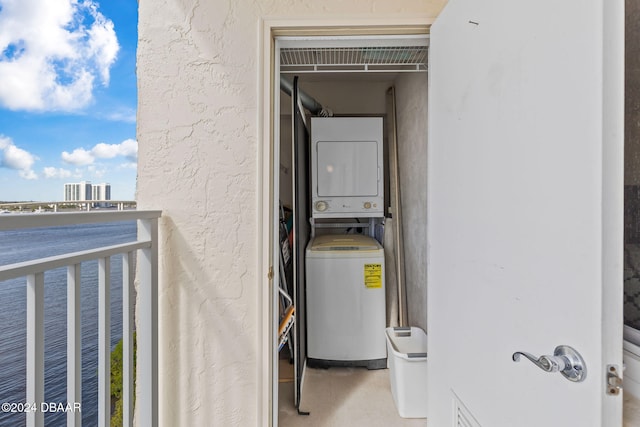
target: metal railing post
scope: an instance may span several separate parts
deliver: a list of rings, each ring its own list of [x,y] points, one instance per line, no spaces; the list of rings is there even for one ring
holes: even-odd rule
[[[122,269],[123,279],[122,294],[123,318],[122,322],[123,334],[123,352],[122,359],[123,363],[122,378],[123,383],[122,388],[123,410],[123,427],[132,427],[133,423],[134,401],[133,397],[134,389],[134,342],[133,338],[134,322],[134,257],[134,252],[129,252],[122,255]]]
[[[82,363],[81,306],[81,264],[74,264],[67,267],[67,403],[72,405],[81,404],[82,400]],[[67,412],[67,427],[81,427],[81,412],[75,410]]]
[[[27,374],[26,404],[37,406],[27,412],[27,427],[44,427],[44,412],[40,410],[40,406],[44,401],[44,273],[36,273],[27,275]]]
[[[110,359],[111,355],[110,336],[110,257],[99,258],[98,265],[99,291],[98,314],[98,423],[99,427],[109,427],[110,423],[111,395],[110,390],[111,372]]]
[[[145,420],[144,426],[154,427],[158,426],[158,360],[157,355],[158,351],[158,292],[157,288],[158,280],[158,221],[156,217],[151,219],[138,220],[138,240],[151,240],[151,248],[139,250],[138,263],[138,274],[139,282],[138,287],[137,348],[139,360],[144,360],[145,364],[139,363],[137,367],[138,372],[137,395],[136,403],[139,419]]]

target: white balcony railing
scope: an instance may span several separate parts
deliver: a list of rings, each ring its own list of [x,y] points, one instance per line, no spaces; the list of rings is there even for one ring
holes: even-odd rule
[[[44,425],[44,414],[39,405],[45,403],[44,388],[44,272],[62,267],[67,267],[67,403],[77,403],[82,401],[80,271],[82,262],[98,259],[98,338],[98,426],[109,426],[111,409],[110,376],[110,257],[122,255],[123,371],[123,426],[132,426],[134,409],[133,388],[134,374],[133,370],[134,292],[134,253],[137,253],[137,371],[136,393],[137,423],[144,426],[157,426],[158,402],[157,389],[157,267],[158,249],[157,226],[161,211],[118,211],[112,212],[61,213],[55,214],[21,214],[0,216],[0,230],[11,230],[137,220],[137,241],[0,266],[0,282],[26,276],[27,296],[27,366],[26,403],[36,403],[35,410],[27,411],[27,427],[39,427]],[[81,426],[80,411],[68,411],[67,426]]]

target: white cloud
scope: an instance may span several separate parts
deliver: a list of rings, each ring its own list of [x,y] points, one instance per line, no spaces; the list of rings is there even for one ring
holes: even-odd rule
[[[89,165],[91,166],[88,166],[87,170],[91,175],[94,178],[100,179],[104,177],[107,171],[104,167],[100,168],[94,165]]]
[[[105,116],[107,120],[120,122],[131,123],[136,123],[137,118],[135,109],[127,108],[121,108],[116,111],[110,113]]]
[[[116,59],[119,47],[113,23],[98,11],[98,4],[93,0],[0,0],[0,82],[0,105],[13,110],[32,110],[36,111],[57,110],[72,111],[90,104],[96,81],[107,86],[110,78],[110,69]]]
[[[30,180],[37,179],[37,175],[32,171],[33,164],[35,163],[36,157],[27,151],[16,146],[10,138],[0,135],[0,167],[4,167],[10,169],[17,170],[22,178]]]
[[[104,85],[108,85],[110,78],[109,70],[117,55],[119,48],[114,29],[114,25],[112,21],[107,19],[96,10],[97,4],[93,3],[92,7],[95,20],[88,32],[89,39],[88,48],[88,52],[95,60],[99,72]]]
[[[93,163],[95,158],[91,153],[82,148],[77,148],[71,153],[64,151],[61,156],[63,161],[67,163],[72,164],[78,166],[83,166],[88,165]]]
[[[132,139],[128,139],[119,144],[112,144],[100,143],[93,147],[91,151],[96,158],[113,158],[117,156],[124,156],[133,159],[137,159],[137,152],[138,148],[137,141]]]
[[[19,171],[19,175],[23,178],[29,180],[37,180],[38,178],[37,174],[32,170],[28,169],[30,170],[21,170]]]
[[[49,167],[45,167],[43,170],[43,174],[45,178],[49,179],[62,178],[68,178],[72,176],[72,172],[66,169],[61,168]]]
[[[89,150],[82,148],[77,148],[71,153],[64,151],[61,156],[64,162],[78,166],[84,166],[93,164],[96,159],[111,159],[117,157],[124,157],[134,161],[137,159],[138,144],[136,140],[128,139],[118,144],[113,144],[99,143]]]
[[[123,163],[119,165],[119,169],[129,169],[136,170],[137,168],[137,163],[135,162],[126,162],[128,163]]]

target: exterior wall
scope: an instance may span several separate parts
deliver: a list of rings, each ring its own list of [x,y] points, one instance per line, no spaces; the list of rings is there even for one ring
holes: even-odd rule
[[[139,5],[138,86],[139,92],[138,125],[139,158],[137,200],[140,209],[163,209],[160,227],[159,316],[160,424],[164,426],[229,425],[248,426],[262,424],[267,420],[262,367],[266,365],[261,341],[264,330],[262,312],[265,281],[263,272],[258,270],[263,248],[262,211],[259,202],[263,188],[260,151],[270,142],[263,140],[260,132],[262,83],[260,56],[260,20],[265,17],[298,19],[317,20],[353,17],[355,22],[366,23],[368,19],[414,18],[420,16],[435,16],[447,1],[329,0],[321,2],[306,0],[246,0],[198,2],[184,0],[160,1],[140,0]]]
[[[398,158],[400,175],[405,263],[405,277],[408,321],[410,325],[419,327],[426,331],[427,283],[426,261],[427,257],[427,210],[427,101],[427,90],[428,82],[427,75],[423,73],[414,74],[402,74],[396,81],[396,108],[398,140]]]

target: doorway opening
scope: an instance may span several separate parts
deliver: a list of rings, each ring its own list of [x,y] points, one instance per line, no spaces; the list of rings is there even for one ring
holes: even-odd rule
[[[297,425],[299,413],[312,412],[308,417],[329,416],[334,419],[359,408],[344,404],[349,401],[368,411],[362,404],[370,403],[373,390],[380,389],[379,401],[374,406],[386,413],[370,413],[378,421],[382,415],[392,417],[392,425],[400,425],[403,421],[398,415],[391,395],[388,368],[377,372],[359,368],[334,368],[310,372],[306,366],[306,306],[314,303],[307,300],[305,289],[305,249],[312,234],[364,234],[374,237],[385,246],[385,261],[387,268],[386,305],[386,326],[397,326],[403,315],[406,323],[426,330],[426,187],[428,34],[423,30],[406,35],[396,35],[275,37],[272,107],[274,115],[273,197],[274,219],[273,253],[276,257],[286,251],[281,260],[274,258],[274,290],[271,294],[272,329],[275,337],[288,305],[295,305],[295,320],[287,342],[281,346],[273,344],[273,418],[277,425]],[[384,171],[384,211],[379,218],[352,217],[347,225],[328,220],[311,221],[309,147],[309,128],[312,116],[355,117],[379,117],[383,120]],[[395,284],[404,272],[404,290],[408,304],[401,304]],[[401,268],[396,268],[395,258],[398,253],[398,240],[407,248]],[[397,143],[397,169],[389,167],[389,146]],[[402,229],[397,230],[394,221],[400,221],[400,208],[404,218]],[[401,181],[402,187],[401,198],[394,189]],[[336,386],[335,374],[347,382]]]
[[[281,105],[287,105],[286,97],[281,94],[279,89],[280,85],[279,81],[282,69],[280,62],[280,55],[276,54],[273,59],[276,68],[270,68],[270,76],[274,78],[271,86],[273,91],[266,96],[269,101],[269,106],[276,119],[270,124],[269,134],[277,141],[272,151],[273,155],[269,161],[273,171],[271,175],[273,182],[268,184],[273,191],[271,203],[273,207],[272,214],[275,224],[273,224],[272,253],[277,254],[279,250],[278,245],[278,208],[280,200],[280,194],[284,180],[281,175],[292,177],[293,171],[280,163],[285,153],[281,153],[281,135],[290,129],[281,122],[287,119],[281,116]],[[318,98],[324,103],[324,91],[328,84],[326,80],[329,75],[322,77],[316,74],[319,70],[315,69],[300,79],[301,87]],[[271,404],[272,418],[277,426],[278,414],[278,353],[276,345],[270,345],[272,352],[271,363],[273,376],[269,378],[269,385],[272,386],[273,398],[268,402]],[[367,83],[366,79],[362,80],[358,77],[358,72],[350,69],[332,70],[336,79],[331,81],[331,84],[337,84],[341,81],[345,90]],[[273,330],[278,321],[278,292],[271,289],[269,295],[270,312],[273,322],[269,327]],[[279,278],[277,268],[275,268],[273,279],[276,287]],[[379,72],[381,76],[389,76],[392,71]],[[329,106],[339,110],[330,102],[326,102]],[[298,74],[303,75],[303,70],[297,70]],[[375,82],[368,82],[373,88]],[[272,330],[269,336],[276,335]],[[264,50],[273,52],[273,48]],[[279,53],[279,47],[274,50]],[[271,264],[277,267],[277,262]],[[274,257],[271,261],[278,261]],[[350,93],[346,90],[344,94]],[[426,95],[424,99],[426,106]],[[407,265],[411,264],[408,260]]]

